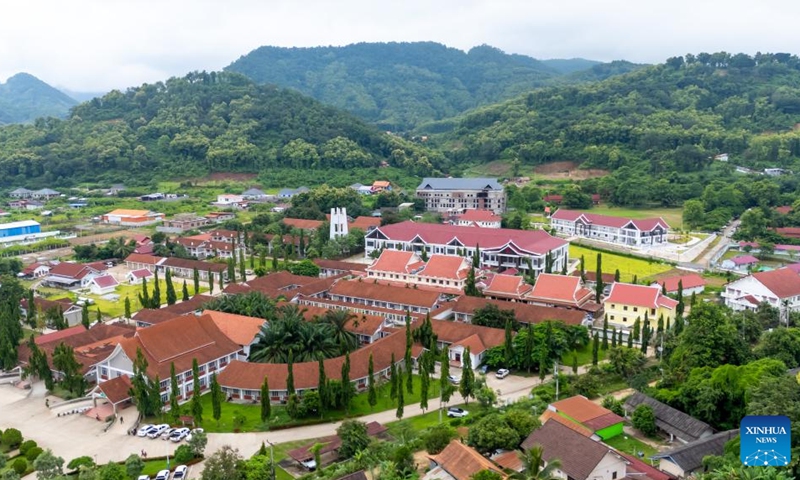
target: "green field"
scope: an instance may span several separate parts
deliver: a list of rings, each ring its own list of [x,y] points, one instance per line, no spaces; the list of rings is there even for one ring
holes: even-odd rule
[[[636,455],[640,452],[643,452],[645,458],[646,458],[659,452],[656,449],[627,434],[622,434],[610,439],[603,441],[607,444],[626,454]]]
[[[613,207],[602,205],[598,206],[594,206],[589,212],[593,213],[612,216],[625,217],[636,219],[641,219],[655,217],[661,217],[674,229],[678,229],[682,227],[682,208],[647,208],[637,209]]]
[[[639,282],[647,278],[673,269],[671,265],[643,259],[631,258],[616,254],[606,252],[602,252],[602,269],[603,273],[613,273],[619,268],[621,281],[626,282],[631,281],[635,274]],[[586,271],[596,272],[596,265],[597,251],[586,247],[571,244],[569,248],[569,254],[571,259],[579,259],[584,254]]]

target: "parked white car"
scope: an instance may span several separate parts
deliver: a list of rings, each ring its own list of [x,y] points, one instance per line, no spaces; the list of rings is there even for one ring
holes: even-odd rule
[[[154,439],[159,437],[162,433],[170,428],[168,424],[162,424],[154,426],[150,433],[147,434],[148,438]]]
[[[190,430],[187,428],[178,428],[173,431],[169,438],[172,441],[177,443],[186,438],[190,434]]]
[[[200,428],[195,428],[190,431],[186,437],[185,437],[187,442],[191,441],[193,433],[203,433],[204,431],[204,429]]]
[[[175,480],[183,480],[186,478],[187,472],[188,469],[186,465],[179,465],[175,470],[173,473],[172,479]]]
[[[498,369],[495,376],[499,379],[503,379],[504,378],[510,374],[510,370],[503,368],[502,369]]]
[[[169,428],[165,430],[160,434],[162,440],[168,440],[171,435],[176,429],[177,428]]]
[[[155,426],[151,424],[147,424],[140,426],[140,427],[137,432],[137,436],[140,437],[145,437],[155,429]]]
[[[151,480],[149,476],[147,475],[141,475],[137,477],[137,480]]]
[[[449,375],[447,378],[452,384],[456,385],[460,384],[461,378],[453,375]]]
[[[469,412],[463,409],[455,407],[450,407],[447,412],[447,416],[450,417],[457,418],[461,418],[466,417],[469,413]]]
[[[169,480],[170,471],[168,470],[162,470],[157,473],[155,480]]]

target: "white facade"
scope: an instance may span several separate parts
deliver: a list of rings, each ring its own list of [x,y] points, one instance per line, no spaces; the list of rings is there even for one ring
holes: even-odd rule
[[[592,214],[580,214],[580,212],[568,212],[559,216],[557,211],[551,218],[551,227],[557,232],[566,236],[575,236],[627,246],[636,247],[659,245],[667,243],[669,231],[667,222],[650,220],[631,220],[620,222],[620,218],[613,218],[607,223],[602,220],[610,217]],[[579,214],[577,218],[573,218],[575,214]]]
[[[330,239],[333,239],[339,236],[346,236],[348,233],[348,220],[346,210],[346,208],[331,208],[330,229]]]
[[[224,194],[220,194],[222,195],[218,195],[216,203],[220,205],[232,205],[240,203],[244,200],[242,195]]]
[[[724,291],[721,295],[724,300],[726,306],[736,311],[746,310],[747,309],[753,310],[758,306],[749,300],[755,299],[757,303],[766,302],[772,306],[781,310],[786,310],[794,312],[800,312],[800,294],[782,299],[753,276],[749,276],[727,284]],[[800,282],[800,276],[798,278]]]
[[[627,464],[622,457],[610,451],[606,454],[586,478],[594,480],[619,480],[626,477],[627,468]],[[554,475],[560,478],[567,479],[571,478],[566,473],[559,469],[555,469]],[[580,455],[580,452],[575,452],[576,455]]]

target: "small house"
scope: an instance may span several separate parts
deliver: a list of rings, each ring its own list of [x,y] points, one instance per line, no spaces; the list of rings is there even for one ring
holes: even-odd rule
[[[150,279],[153,277],[153,273],[147,269],[139,269],[130,271],[126,276],[126,279],[130,285],[138,285],[142,283],[144,279]]]
[[[755,257],[751,255],[741,255],[733,258],[724,260],[721,264],[721,268],[741,272],[746,272],[754,267],[758,264],[759,260]]]
[[[119,284],[115,277],[111,275],[105,275],[93,277],[89,283],[89,287],[92,293],[96,295],[105,295],[114,292],[116,288]]]

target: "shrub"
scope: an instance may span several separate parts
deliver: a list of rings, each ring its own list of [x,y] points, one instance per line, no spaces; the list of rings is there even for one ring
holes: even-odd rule
[[[25,455],[25,456],[29,462],[33,462],[43,451],[43,449],[37,446],[37,447],[30,448]]]
[[[462,423],[462,422],[461,418],[455,418],[450,420],[450,425],[454,427],[460,426]]]
[[[10,428],[3,432],[2,439],[2,443],[9,447],[10,449],[14,449],[22,443],[23,439],[21,432],[18,429]]]
[[[95,465],[93,458],[89,456],[83,456],[72,459],[67,465],[68,470],[77,470],[81,466],[85,466],[90,467]]]
[[[454,429],[448,425],[444,424],[439,424],[429,429],[423,436],[423,443],[424,447],[429,454],[437,454],[443,450],[450,442],[455,437],[456,433]]]
[[[195,458],[192,448],[185,444],[180,446],[175,450],[174,457],[176,464],[184,464]]]
[[[27,471],[28,467],[28,463],[25,458],[19,457],[14,460],[12,464],[12,468],[17,474],[21,476]]]
[[[27,452],[32,448],[34,448],[38,446],[36,442],[32,440],[27,440],[23,442],[22,442],[19,447],[19,451],[21,455],[26,455]]]
[[[634,411],[632,417],[632,423],[635,428],[644,434],[650,436],[654,435],[656,432],[655,416],[652,407],[646,404],[640,404]]]

